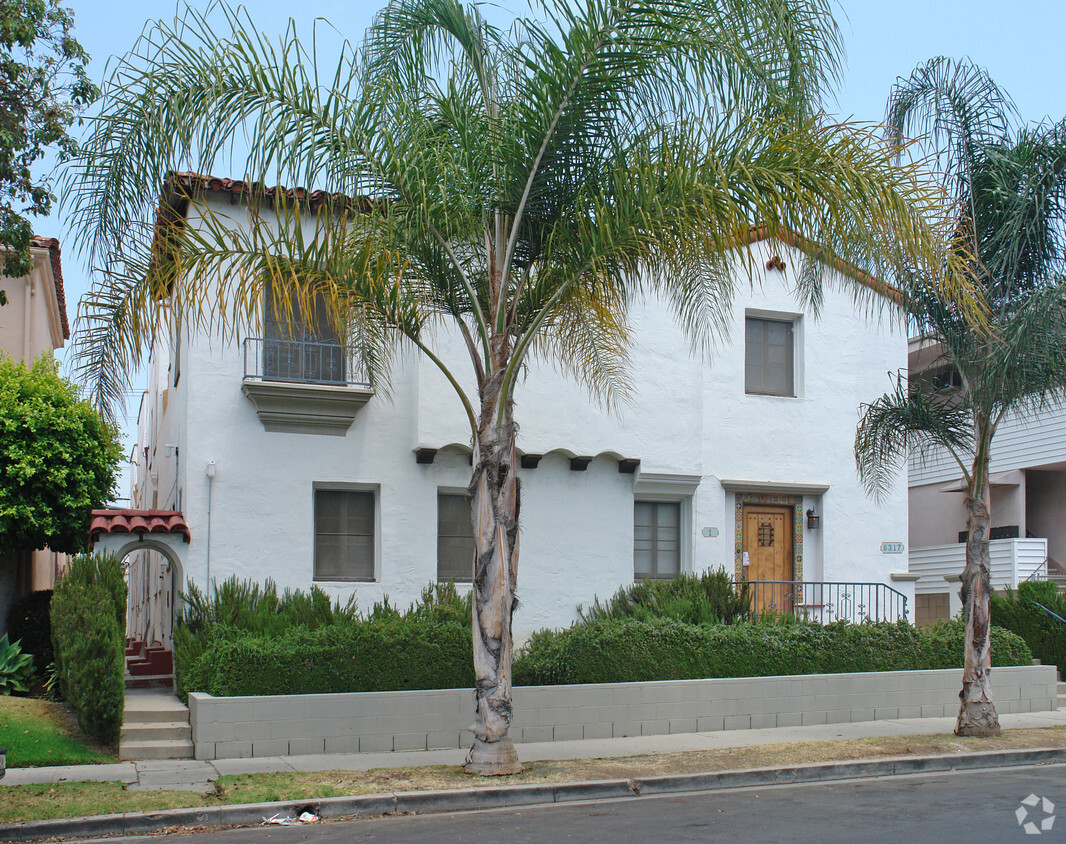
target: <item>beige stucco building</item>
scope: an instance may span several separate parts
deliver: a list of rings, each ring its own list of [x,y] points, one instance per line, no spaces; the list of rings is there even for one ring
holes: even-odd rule
[[[19,278],[2,277],[0,288],[6,292],[7,304],[0,308],[0,351],[14,359],[28,364],[42,355],[49,355],[63,346],[70,334],[65,302],[60,245],[58,239],[36,236],[32,248],[33,268],[29,275]],[[32,552],[0,552],[0,633],[6,630],[8,609],[14,600],[32,591],[52,588],[57,574],[66,559],[64,555],[46,549]]]

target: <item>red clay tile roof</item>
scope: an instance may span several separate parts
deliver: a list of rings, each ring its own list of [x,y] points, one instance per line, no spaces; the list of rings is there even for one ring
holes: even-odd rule
[[[357,208],[368,212],[371,207],[371,201],[365,197],[354,198],[340,193],[329,193],[322,190],[308,191],[303,187],[289,188],[282,186],[268,187],[264,184],[189,172],[174,171],[169,173],[165,179],[163,193],[164,197],[176,194],[185,194],[197,191],[216,191],[236,195],[246,199],[256,197],[274,198],[283,194],[288,199],[318,205],[324,203],[332,203]]]
[[[331,194],[321,190],[309,192],[304,188],[267,187],[263,184],[184,171],[170,171],[164,181],[161,202],[156,222],[156,249],[159,244],[159,225],[164,222],[174,222],[183,218],[187,211],[189,196],[199,191],[219,191],[245,200],[255,197],[273,198],[282,194],[288,199],[315,205],[329,203],[368,212],[372,209],[372,201],[366,197],[351,197],[338,193]],[[899,289],[827,251],[791,230],[782,230],[775,235],[764,225],[752,225],[747,234],[746,241],[748,245],[774,238],[800,250],[897,304],[902,304],[903,294]]]
[[[32,241],[34,247],[45,248],[49,250],[64,340],[70,338],[70,332],[65,301],[64,284],[61,265],[61,253],[59,240],[55,238],[46,238],[35,234]]]
[[[94,543],[101,534],[142,534],[146,533],[169,534],[181,534],[187,543],[190,539],[190,532],[181,511],[120,509],[95,509],[91,511],[90,544]]]

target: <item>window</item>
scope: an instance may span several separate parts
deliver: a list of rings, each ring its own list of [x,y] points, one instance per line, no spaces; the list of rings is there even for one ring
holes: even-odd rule
[[[345,357],[342,346],[331,322],[325,297],[320,293],[315,295],[309,309],[302,307],[293,294],[286,303],[285,298],[275,295],[272,283],[267,283],[264,309],[263,376],[270,379],[318,383],[345,383]]]
[[[634,572],[636,579],[661,578],[672,578],[680,572],[680,544],[681,504],[677,502],[636,501],[634,505]]]
[[[375,573],[375,493],[371,491],[321,490],[314,491],[315,550],[314,565],[314,579],[337,581],[373,581]]]
[[[746,317],[745,369],[745,393],[781,396],[795,396],[794,371],[794,325],[792,321],[751,317]]]
[[[472,582],[475,545],[471,519],[471,510],[469,498],[464,494],[438,493],[438,540],[437,545],[438,567],[437,576],[440,581]]]

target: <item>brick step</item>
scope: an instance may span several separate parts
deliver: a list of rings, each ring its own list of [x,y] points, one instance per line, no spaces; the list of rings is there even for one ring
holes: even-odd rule
[[[193,759],[193,744],[191,740],[174,741],[170,740],[142,740],[127,742],[123,740],[120,744],[119,754],[121,758],[134,760],[171,759]]]
[[[121,729],[121,742],[139,743],[145,741],[167,740],[178,741],[184,741],[191,740],[191,725],[186,721],[164,721],[124,723]]]

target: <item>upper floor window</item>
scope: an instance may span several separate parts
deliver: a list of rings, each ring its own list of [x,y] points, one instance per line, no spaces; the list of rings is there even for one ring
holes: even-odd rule
[[[336,330],[329,317],[327,302],[321,293],[316,294],[309,303],[301,303],[296,295],[280,296],[275,293],[272,283],[268,283],[265,291],[262,373],[264,378],[282,380],[322,383],[345,383],[346,377],[345,368],[346,356]]]
[[[795,397],[795,337],[794,322],[787,320],[748,316],[745,322],[745,393],[752,394]]]

